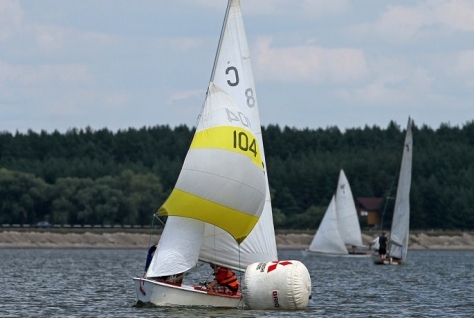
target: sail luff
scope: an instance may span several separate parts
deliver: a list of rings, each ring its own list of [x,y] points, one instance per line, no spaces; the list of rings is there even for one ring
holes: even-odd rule
[[[211,74],[210,81],[210,82],[214,82],[214,77],[220,52],[226,28],[230,10],[232,2],[232,0],[228,0],[226,11],[222,27],[217,49]]]

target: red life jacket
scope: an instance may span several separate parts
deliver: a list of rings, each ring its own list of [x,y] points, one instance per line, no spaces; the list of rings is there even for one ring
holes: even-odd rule
[[[218,284],[226,285],[229,289],[233,291],[237,291],[240,285],[236,276],[231,270],[225,267],[218,266],[216,270],[216,280],[220,283]]]

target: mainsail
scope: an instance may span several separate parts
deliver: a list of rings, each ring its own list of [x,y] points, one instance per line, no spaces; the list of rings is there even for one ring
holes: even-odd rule
[[[410,209],[409,196],[411,185],[412,159],[413,146],[412,129],[412,121],[409,117],[406,133],[404,145],[400,172],[397,190],[396,198],[389,243],[389,249],[388,256],[406,260],[408,246]]]

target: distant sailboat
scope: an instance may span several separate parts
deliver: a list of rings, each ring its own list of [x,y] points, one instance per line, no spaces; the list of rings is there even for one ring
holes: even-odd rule
[[[411,185],[412,165],[413,144],[412,129],[412,121],[409,117],[407,127],[400,170],[397,191],[395,205],[387,252],[386,258],[382,259],[375,255],[373,258],[375,264],[392,264],[397,265],[404,264],[407,259],[409,232],[410,206],[409,197]]]
[[[303,251],[303,255],[316,254],[328,256],[351,257],[370,257],[369,252],[348,250],[347,245],[353,247],[363,247],[361,231],[356,209],[349,182],[342,168],[339,175],[337,190],[335,196],[333,196],[321,223],[308,249]]]

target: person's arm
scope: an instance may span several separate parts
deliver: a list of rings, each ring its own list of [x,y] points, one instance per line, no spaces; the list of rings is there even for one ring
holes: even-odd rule
[[[217,284],[217,280],[214,280],[206,284],[206,288],[211,289]]]

